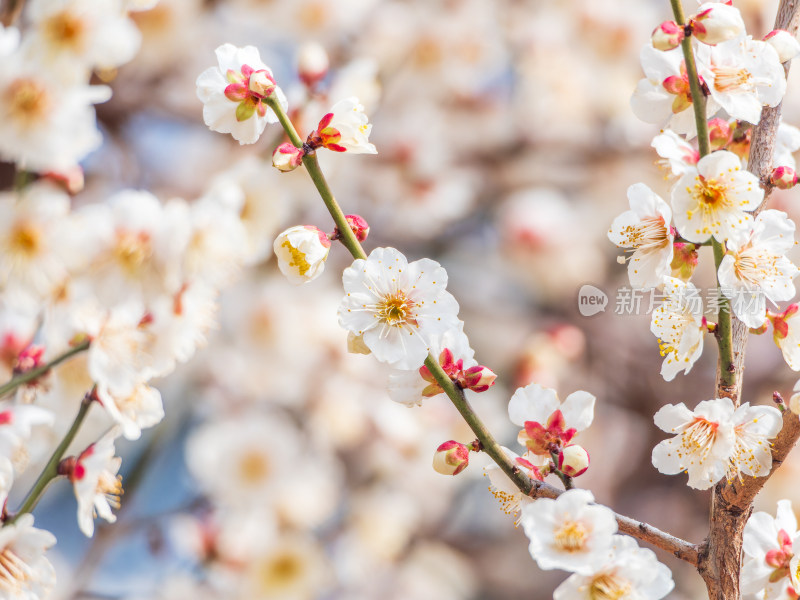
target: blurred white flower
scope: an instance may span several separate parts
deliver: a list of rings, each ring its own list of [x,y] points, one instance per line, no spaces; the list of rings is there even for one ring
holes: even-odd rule
[[[685,140],[670,130],[666,130],[653,138],[651,145],[662,159],[656,163],[664,166],[670,170],[672,175],[678,177],[691,170],[697,163],[699,159],[699,153],[697,149]]]
[[[763,600],[791,600],[797,596],[788,592],[792,581],[790,577],[790,563],[793,556],[793,543],[797,533],[797,520],[790,500],[779,500],[775,518],[763,511],[753,513],[748,519],[744,529],[742,550],[744,554],[741,576],[742,594],[752,594]]]
[[[736,38],[743,34],[745,30],[745,25],[739,9],[723,3],[713,2],[706,2],[699,7],[699,12],[690,19],[693,37],[706,44],[713,45]]]
[[[123,436],[130,440],[137,440],[141,435],[141,430],[158,424],[164,417],[163,404],[159,390],[144,383],[137,383],[129,392],[121,393],[112,393],[103,386],[97,385],[97,395],[103,407],[115,423],[121,426]]]
[[[39,426],[52,427],[55,421],[55,415],[49,410],[37,406],[4,402],[0,406],[0,455],[10,460],[16,473],[21,473],[27,467],[30,457],[30,448],[28,443],[31,437],[33,428]]]
[[[3,596],[11,600],[26,600],[43,599],[48,597],[54,586],[56,578],[55,570],[45,556],[45,551],[56,543],[56,539],[50,532],[33,527],[34,517],[28,513],[20,516],[15,523],[6,525],[0,529],[0,589],[4,589]]]
[[[258,50],[252,46],[238,48],[231,44],[224,44],[215,50],[219,66],[208,68],[196,80],[198,98],[204,103],[203,114],[204,122],[211,130],[223,133],[229,133],[241,144],[250,144],[257,141],[267,124],[277,122],[277,117],[271,108],[267,107],[266,99],[274,95],[283,110],[287,110],[288,104],[284,93],[276,84],[272,76],[272,72],[261,60]]]
[[[367,259],[357,259],[343,274],[345,296],[339,308],[339,324],[347,330],[363,337],[364,342],[378,360],[402,369],[415,369],[421,366],[429,351],[432,338],[458,326],[458,304],[453,296],[446,291],[447,273],[436,261],[423,259],[411,263],[399,252],[393,248],[376,248]]]
[[[668,594],[674,586],[670,569],[658,561],[654,552],[648,549],[640,548],[632,537],[621,535],[614,535],[611,555],[600,567],[590,574],[573,574],[553,592],[553,600],[597,600],[601,598],[629,598],[639,600],[659,600]]]
[[[525,534],[530,539],[529,552],[542,570],[561,569],[590,576],[609,561],[618,526],[614,513],[607,507],[595,504],[593,495],[588,490],[572,489],[563,493],[556,499],[540,498],[524,507],[520,518]]]

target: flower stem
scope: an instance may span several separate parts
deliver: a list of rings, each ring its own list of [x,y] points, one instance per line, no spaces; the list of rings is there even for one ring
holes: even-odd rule
[[[18,511],[14,516],[7,520],[7,524],[13,524],[21,515],[32,511],[52,480],[58,477],[58,466],[71,443],[72,443],[86,416],[93,401],[94,396],[92,392],[88,392],[83,399],[79,411],[70,428],[56,449]]]
[[[0,387],[0,397],[1,397],[13,391],[18,387],[36,379],[44,374],[54,367],[75,355],[88,349],[91,342],[87,339],[66,351],[49,362],[27,371],[16,376]]]
[[[566,474],[558,468],[558,452],[551,452],[550,455],[553,462],[553,467],[552,472],[559,477],[563,484],[566,490],[573,489],[573,485],[572,478]]]
[[[728,390],[735,390],[735,369],[733,361],[731,327],[730,301],[721,293],[720,281],[717,279],[717,287],[719,303],[718,319],[716,336],[719,350],[718,381],[717,397],[732,394]],[[691,36],[686,36],[681,43],[691,94],[697,132],[699,155],[701,159],[710,153],[710,149],[706,111],[706,97],[701,88],[691,44]],[[676,23],[683,28],[686,24],[681,0],[670,0]],[[717,273],[726,250],[721,243],[711,238]],[[737,399],[733,398],[734,402],[738,403]]]

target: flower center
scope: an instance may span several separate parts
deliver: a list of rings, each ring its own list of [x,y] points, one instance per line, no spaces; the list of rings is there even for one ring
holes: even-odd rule
[[[614,574],[604,573],[594,578],[589,587],[589,597],[592,600],[618,600],[625,597],[630,591],[630,583],[626,580]]]
[[[295,554],[285,553],[272,557],[269,561],[262,565],[260,581],[262,587],[261,589],[266,592],[289,587],[296,581],[303,576],[304,566],[301,557]]]
[[[124,492],[122,486],[122,479],[121,475],[113,476],[104,472],[99,478],[97,486],[97,493],[104,495],[109,505],[115,509],[119,509],[121,505],[120,498]]]
[[[376,316],[383,322],[394,327],[401,327],[407,323],[417,325],[411,312],[415,305],[414,301],[407,298],[403,292],[397,292],[394,296],[385,296],[379,304]]]
[[[0,589],[10,590],[16,592],[21,591],[21,584],[25,582],[32,576],[32,569],[10,549],[7,547],[0,551]]]
[[[622,234],[626,236],[626,246],[646,252],[663,248],[669,243],[668,231],[663,216],[649,216],[642,219],[638,225],[626,227]]]
[[[86,28],[84,23],[79,17],[69,11],[63,11],[54,15],[45,21],[44,26],[45,35],[54,42],[55,45],[70,48],[76,51],[81,50],[85,42],[85,32]]]
[[[267,458],[262,454],[251,450],[239,459],[238,470],[239,474],[242,480],[248,483],[257,483],[263,481],[269,474],[271,469]]]
[[[747,247],[737,254],[734,264],[736,275],[742,281],[754,284],[761,284],[766,279],[780,276],[780,272],[778,268],[777,263],[780,257],[764,250],[758,250],[751,247]]]
[[[9,105],[9,111],[12,116],[25,124],[29,124],[42,118],[50,107],[51,100],[45,88],[35,80],[29,79],[18,79],[10,85],[6,93],[6,99]]]
[[[9,244],[12,253],[20,254],[28,258],[33,257],[41,247],[41,233],[32,223],[26,222],[21,222],[14,227],[11,233]]]
[[[717,91],[722,92],[730,92],[736,90],[744,92],[752,90],[751,73],[745,69],[734,66],[713,66],[712,69],[715,74],[714,86]]]
[[[719,208],[727,204],[726,191],[726,187],[718,182],[714,179],[707,179],[698,175],[698,181],[695,185],[693,195],[696,200],[700,203],[701,207],[708,207],[711,209]]]
[[[114,256],[125,271],[134,276],[150,256],[152,252],[149,233],[141,232],[127,232],[123,231],[117,233],[117,242],[114,251]]]
[[[569,553],[582,551],[587,541],[588,536],[588,532],[583,523],[576,521],[565,521],[560,528],[555,531],[554,538],[555,544],[558,549]]]
[[[705,457],[710,451],[715,441],[719,424],[715,422],[711,422],[701,417],[697,417],[693,423],[684,432],[682,436],[682,448],[689,454],[693,454],[699,451],[702,457]]]

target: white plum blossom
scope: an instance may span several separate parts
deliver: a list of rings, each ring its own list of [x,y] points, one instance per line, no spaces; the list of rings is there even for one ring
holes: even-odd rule
[[[298,285],[312,281],[322,274],[331,244],[327,234],[315,226],[294,226],[284,231],[278,235],[273,244],[273,249],[277,258],[279,268],[291,283]]]
[[[791,585],[790,572],[790,562],[794,554],[793,547],[794,540],[797,535],[797,521],[790,500],[780,500],[777,504],[777,510],[775,518],[763,511],[755,512],[750,516],[744,528],[742,549],[744,554],[741,576],[741,588],[743,594],[752,594],[763,600],[793,600],[798,596],[787,593]]]
[[[713,100],[727,112],[730,118],[743,120],[756,125],[759,121],[763,106],[776,107],[781,101],[786,91],[786,77],[777,53],[774,48],[767,43],[747,37],[729,40],[712,47],[701,45],[697,48],[698,72],[706,81]]]
[[[672,175],[677,177],[692,170],[696,165],[699,160],[699,153],[697,149],[688,142],[671,130],[666,130],[653,138],[651,145],[662,159],[658,161],[658,164],[670,170]]]
[[[800,149],[800,129],[794,126],[781,122],[778,127],[773,156],[773,165],[778,166],[784,166],[796,169],[797,165],[793,153]]]
[[[38,59],[54,73],[69,83],[87,80],[92,69],[109,70],[120,66],[130,60],[139,49],[141,35],[137,27],[128,17],[120,0],[32,0],[27,12],[32,28],[25,40],[25,51]]]
[[[673,255],[673,245],[674,237],[670,226],[672,211],[666,203],[646,185],[639,183],[629,187],[627,193],[631,210],[624,212],[614,220],[608,232],[609,239],[619,247],[628,249],[633,252],[628,261],[628,274],[632,288],[653,288],[659,286],[664,277],[670,274]]]
[[[683,404],[663,406],[654,417],[655,424],[664,431],[676,436],[661,442],[653,449],[652,464],[663,474],[689,473],[688,486],[697,489],[707,489],[726,476],[728,480],[741,477],[740,473],[756,476],[762,476],[770,471],[772,460],[769,440],[777,434],[782,424],[782,418],[779,410],[769,406],[751,406],[746,402],[737,408],[729,398],[719,398],[700,402],[692,412]]]
[[[699,243],[707,241],[712,235],[717,241],[722,242],[731,237],[738,231],[748,231],[753,218],[745,212],[755,210],[763,199],[764,193],[756,176],[742,169],[740,159],[729,151],[716,151],[700,159],[695,169],[688,170],[673,186],[671,195],[674,221],[680,235],[690,242]]]
[[[98,516],[111,523],[117,520],[111,509],[120,508],[120,495],[122,494],[121,477],[118,473],[122,460],[115,455],[114,441],[120,432],[113,428],[97,442],[86,448],[77,458],[69,475],[78,504],[78,521],[81,531],[88,537],[92,537],[94,532],[94,518]]]
[[[34,600],[47,598],[55,585],[56,575],[54,568],[45,556],[45,551],[56,543],[56,539],[50,532],[33,527],[34,517],[27,513],[22,515],[12,524],[7,524],[0,529],[0,588],[3,598],[10,600]]]
[[[533,383],[517,389],[509,402],[508,412],[511,422],[524,428],[518,434],[518,442],[526,447],[530,452],[525,457],[538,467],[546,466],[551,461],[550,452],[553,445],[563,448],[574,438],[575,434],[588,428],[593,422],[595,397],[586,391],[575,391],[567,397],[562,404],[559,400],[555,390]]]
[[[401,253],[393,248],[376,248],[367,259],[357,259],[343,274],[345,296],[338,310],[340,326],[358,336],[363,336],[363,341],[378,360],[402,369],[415,369],[421,366],[428,354],[432,338],[458,326],[458,304],[453,296],[446,291],[447,273],[436,261],[423,259],[409,263]]]
[[[79,161],[102,143],[102,137],[97,128],[93,105],[110,99],[111,92],[108,87],[81,84],[65,85],[37,62],[24,59],[17,53],[2,58],[4,67],[0,72],[0,159],[15,162],[23,169],[39,172],[65,172],[75,168]]]
[[[151,427],[159,423],[164,417],[164,412],[162,400],[159,390],[144,383],[139,383],[128,392],[122,393],[112,393],[102,386],[98,385],[96,394],[101,404],[113,421],[121,427],[123,437],[129,440],[137,440],[141,435],[142,429]]]
[[[368,123],[368,119],[364,112],[364,108],[356,97],[350,97],[336,103],[320,121],[316,131],[309,136],[318,144],[330,150],[340,152],[377,154],[376,148],[368,139],[372,126]]]
[[[798,274],[798,269],[785,255],[794,245],[795,226],[785,213],[775,210],[764,210],[756,219],[749,234],[738,233],[727,240],[727,252],[720,264],[718,277],[722,293],[730,299],[734,314],[749,327],[757,328],[764,324],[766,317],[766,299],[776,302],[791,300],[795,294],[795,287],[792,281]]]
[[[648,43],[642,47],[640,58],[645,78],[640,80],[631,99],[631,107],[635,115],[643,121],[667,127],[678,133],[696,135],[696,127],[688,78],[681,48],[664,52],[654,48]],[[710,97],[707,103],[707,115],[712,116],[719,107]]]
[[[277,122],[277,117],[272,109],[268,107],[266,99],[273,95],[284,111],[289,107],[282,89],[276,85],[271,71],[261,60],[258,50],[251,45],[240,49],[230,43],[219,46],[215,51],[219,66],[207,68],[197,79],[197,96],[204,103],[203,112],[204,122],[213,131],[230,134],[241,144],[250,144],[257,141],[267,124]]]
[[[594,503],[594,497],[588,490],[572,489],[564,492],[556,499],[541,498],[523,507],[520,520],[526,535],[530,540],[529,552],[542,570],[559,569],[587,575],[591,574],[610,560],[615,533],[618,527],[615,515],[609,508]]]
[[[669,277],[664,279],[664,300],[653,312],[650,329],[658,339],[661,354],[664,358],[661,369],[661,374],[666,381],[671,381],[682,370],[686,375],[702,354],[704,337],[707,327],[703,317],[703,302],[698,290],[693,284],[684,282],[676,278]]]
[[[553,600],[598,600],[602,599],[659,600],[668,594],[675,586],[670,569],[658,561],[655,553],[648,549],[640,548],[633,538],[623,535],[614,535],[611,557],[591,574],[573,574],[553,592]]]

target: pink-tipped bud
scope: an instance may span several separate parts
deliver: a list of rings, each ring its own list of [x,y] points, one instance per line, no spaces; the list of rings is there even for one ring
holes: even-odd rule
[[[671,264],[672,276],[680,279],[686,282],[690,280],[698,263],[698,257],[697,246],[691,243],[675,242],[673,245],[673,259]]]
[[[709,140],[711,145],[712,151],[718,150],[724,148],[727,144],[731,142],[733,133],[729,123],[725,120],[720,118],[715,118],[708,121],[709,135]]]
[[[302,148],[295,147],[292,143],[287,142],[278,146],[273,153],[272,157],[273,161],[273,166],[282,172],[289,172],[294,170],[302,163],[302,159],[305,153]]]
[[[437,449],[433,459],[433,467],[436,472],[445,475],[456,475],[461,472],[468,466],[469,460],[469,448],[465,445],[456,441],[450,440],[440,445]]]
[[[478,365],[465,370],[460,382],[464,388],[469,389],[475,392],[481,392],[485,391],[494,384],[497,376],[491,369],[482,365]]]
[[[780,189],[789,189],[795,186],[798,182],[798,176],[794,169],[786,166],[781,166],[774,169],[770,177],[770,183]]]
[[[363,242],[367,239],[370,229],[369,225],[365,219],[359,215],[352,214],[350,215],[346,215],[345,217],[354,235],[359,242]]]
[[[762,39],[771,45],[777,52],[781,63],[787,62],[800,55],[800,44],[796,38],[790,33],[784,30],[773,30]]]
[[[61,171],[52,171],[43,173],[43,177],[52,181],[63,187],[70,195],[78,194],[84,187],[84,174],[83,169],[79,166],[75,166]]]
[[[263,70],[261,71],[256,71],[250,75],[248,87],[249,91],[254,94],[261,97],[269,97],[277,86],[276,83],[268,73],[269,72]]]
[[[584,448],[577,444],[573,444],[563,448],[559,455],[558,462],[558,469],[570,477],[576,477],[582,474],[588,469],[590,461],[589,455]]]
[[[693,35],[701,42],[711,45],[715,45],[738,37],[744,33],[745,27],[740,11],[732,6],[720,3],[705,3],[700,8],[700,13],[690,20]]]
[[[651,36],[651,41],[654,48],[663,51],[668,51],[673,49],[680,45],[685,36],[683,28],[678,25],[673,21],[665,21],[655,28]]]
[[[319,44],[314,42],[309,42],[302,45],[299,51],[297,60],[299,77],[307,87],[312,88],[323,79],[327,75],[329,67],[329,58],[327,53],[323,47]]]
[[[14,372],[18,374],[27,372],[42,365],[45,347],[31,344],[27,347],[18,355]]]

